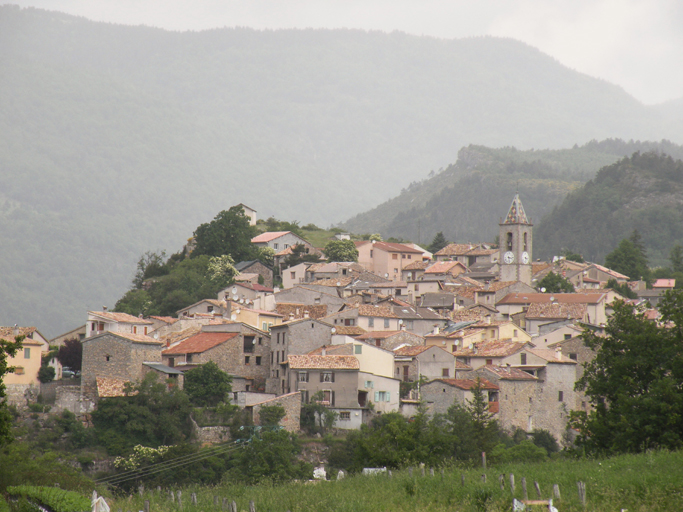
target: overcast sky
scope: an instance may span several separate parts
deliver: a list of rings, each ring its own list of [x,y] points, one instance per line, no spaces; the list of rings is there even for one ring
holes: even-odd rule
[[[99,21],[150,26],[180,31],[239,26],[262,29],[293,28],[353,28],[388,31],[397,30],[418,35],[428,35],[448,39],[482,35],[505,36],[523,41],[554,57],[568,67],[619,85],[642,102],[650,104],[683,97],[683,0],[24,0],[5,2],[60,11]]]

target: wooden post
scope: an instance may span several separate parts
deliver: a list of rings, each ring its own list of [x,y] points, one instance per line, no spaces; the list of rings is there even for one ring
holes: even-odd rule
[[[408,470],[409,474],[409,477],[412,477],[413,475],[413,468],[411,467],[410,466]]]
[[[213,500],[214,507],[218,507],[219,505],[219,497],[214,495]]]
[[[387,470],[389,471],[387,473],[389,478],[392,478],[393,474],[391,470]]]
[[[179,489],[177,492],[177,497],[178,505],[181,509],[182,507],[182,498],[181,500],[182,493]]]
[[[561,499],[559,486],[558,484],[554,484],[553,487],[553,493],[554,497],[556,500],[560,500]]]
[[[227,510],[229,506],[229,503],[227,498],[223,498],[222,503],[222,508],[223,510]]]
[[[577,482],[579,498],[583,507],[585,508],[586,504],[586,494],[585,483],[580,481],[578,482]]]
[[[144,493],[144,485],[140,484],[142,485],[139,485],[138,490],[140,497],[142,497]]]
[[[523,493],[523,499],[526,501],[528,501],[528,497],[526,480],[525,477],[522,477],[521,481]]]
[[[171,489],[170,494],[170,499],[173,503],[175,500],[175,496],[173,491]]]
[[[465,477],[464,473],[462,474],[461,475],[461,483],[464,488],[465,485]]]
[[[509,478],[510,480],[510,486],[512,494],[514,494],[515,490],[515,481],[514,474],[510,474]]]
[[[537,481],[534,481],[534,486],[536,490],[538,498],[540,499],[541,497],[541,492],[540,487]]]
[[[421,466],[421,476],[424,477],[425,475],[425,467],[423,466]]]
[[[499,482],[501,490],[504,490],[505,482],[505,475],[503,474],[502,473],[499,477]]]
[[[256,508],[253,500],[250,500],[249,505],[249,512],[256,512]]]
[[[158,486],[157,489],[157,493],[161,493],[161,486]]]
[[[444,479],[444,473],[445,473],[443,468],[441,468],[440,472],[442,480]]]
[[[481,476],[482,480],[482,483],[486,484],[487,482],[487,476],[486,474],[482,474]]]
[[[191,503],[196,506],[197,504],[197,498],[196,493],[191,493]]]
[[[150,504],[149,500],[145,500],[144,503],[144,512],[150,512]]]
[[[484,470],[488,469],[487,468],[486,457],[486,452],[482,452],[482,465]]]
[[[232,512],[238,512],[237,505],[235,501],[233,500],[231,504],[232,510]]]
[[[432,468],[430,468],[430,476],[433,477],[434,477],[434,469]]]

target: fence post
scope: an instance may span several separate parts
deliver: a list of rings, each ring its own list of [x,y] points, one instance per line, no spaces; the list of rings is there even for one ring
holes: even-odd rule
[[[409,474],[409,477],[412,477],[413,475],[413,468],[411,467],[410,466],[408,470]]]
[[[486,452],[482,452],[482,461],[483,469],[485,470],[487,469],[486,456]]]
[[[175,496],[173,491],[171,489],[170,494],[170,499],[173,503],[175,500]]]
[[[249,505],[249,512],[256,512],[256,508],[253,500],[250,500]]]
[[[181,500],[182,493],[179,489],[177,492],[177,496],[178,506],[182,508],[182,498]]]
[[[144,512],[150,512],[150,504],[149,500],[145,500],[144,503]]]
[[[526,501],[528,501],[528,497],[526,480],[525,477],[522,477],[521,481],[523,493],[523,499]]]
[[[461,483],[464,488],[465,485],[465,477],[464,473],[462,474],[461,475]]]
[[[388,477],[391,478],[392,478],[393,474],[391,470],[388,470]]]
[[[430,468],[430,476],[433,477],[434,477],[434,469],[432,468]]]
[[[421,476],[424,477],[425,475],[425,467],[422,465],[420,469],[421,469]]]
[[[486,474],[482,474],[481,476],[482,480],[482,483],[486,484],[487,482],[487,476]]]
[[[232,510],[232,512],[238,512],[237,505],[235,501],[233,500],[231,504]]]
[[[142,484],[140,484],[138,488],[138,490],[140,497],[142,497],[144,493],[144,485]]]
[[[579,498],[583,507],[585,508],[586,504],[586,494],[585,483],[581,481],[580,480],[577,484],[578,488]]]
[[[540,487],[537,481],[534,481],[534,486],[536,490],[538,498],[541,498],[541,492]]]
[[[559,484],[554,484],[553,487],[553,494],[555,499],[559,500],[561,499],[560,494]]]
[[[219,500],[218,496],[214,496],[213,499],[214,508],[219,506]]]
[[[502,473],[499,477],[499,482],[501,490],[504,490],[505,484],[505,475],[503,474]]]
[[[197,497],[195,492],[191,493],[191,503],[196,506],[197,504]]]
[[[514,474],[510,474],[509,478],[510,480],[510,485],[512,494],[514,494],[515,490],[515,481]]]
[[[229,503],[227,498],[223,498],[222,503],[222,508],[223,510],[227,510],[229,506]]]

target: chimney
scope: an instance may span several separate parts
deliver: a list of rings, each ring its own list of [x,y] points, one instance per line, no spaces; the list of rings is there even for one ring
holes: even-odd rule
[[[326,349],[324,345],[322,348],[321,354],[322,356],[326,356]]]
[[[310,317],[309,311],[307,310],[305,310],[304,313],[304,317],[305,319],[309,319]]]
[[[438,334],[439,331],[438,326],[439,325],[435,324],[433,329],[433,333],[434,335]]]
[[[478,354],[478,348],[477,344],[473,344],[472,346],[473,354],[476,355]]]
[[[14,324],[13,330],[13,334],[15,337],[20,335],[20,329],[18,328],[18,324]]]
[[[107,306],[103,306],[103,312],[107,312],[107,308],[108,310]]]
[[[143,318],[143,314],[141,313],[137,316],[141,319]]]
[[[289,316],[289,321],[293,321],[295,318],[295,317],[294,313],[290,313]]]
[[[560,345],[557,345],[555,351],[555,355],[557,360],[561,360],[562,358],[562,349]]]

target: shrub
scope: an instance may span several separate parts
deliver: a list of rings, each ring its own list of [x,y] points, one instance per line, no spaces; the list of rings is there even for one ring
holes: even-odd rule
[[[90,509],[91,503],[89,499],[73,491],[68,491],[53,487],[40,487],[34,486],[23,485],[7,487],[7,493],[11,496],[23,498],[33,503],[41,505],[54,512],[82,512]]]

